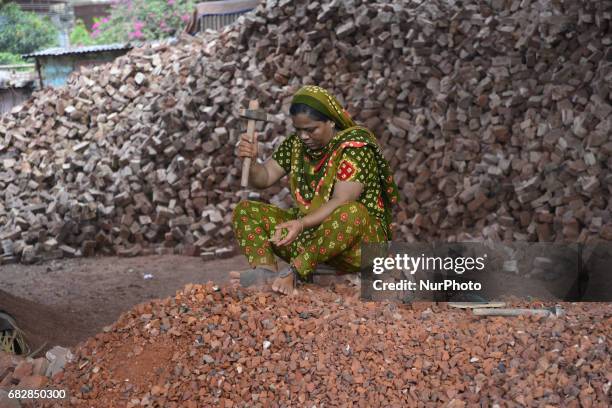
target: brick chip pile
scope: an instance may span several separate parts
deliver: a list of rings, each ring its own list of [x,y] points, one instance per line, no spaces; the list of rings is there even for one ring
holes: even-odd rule
[[[262,156],[266,158],[290,130],[287,113],[291,95],[303,84],[317,83],[334,91],[358,121],[375,130],[392,165],[403,196],[397,213],[398,237],[405,239],[559,241],[612,240],[610,185],[612,113],[610,94],[612,49],[610,31],[612,3],[604,1],[548,0],[439,1],[269,1],[225,31],[136,49],[107,66],[82,69],[63,89],[37,91],[35,97],[0,119],[0,239],[3,262],[110,253],[129,256],[153,252],[211,256],[224,254],[232,237],[230,223],[232,205],[238,201],[240,161],[234,156],[234,146],[241,131],[238,109],[254,97],[279,120],[262,128]],[[284,205],[290,202],[288,188],[279,185],[262,196]]]
[[[125,314],[114,324],[79,346],[74,353],[76,357],[49,386],[69,390],[71,407],[133,407],[144,406],[183,407],[265,407],[284,406],[323,407],[369,406],[402,407],[427,406],[463,407],[468,406],[531,406],[608,407],[612,377],[611,346],[612,314],[608,304],[569,304],[564,318],[478,318],[466,311],[429,303],[401,306],[390,303],[361,302],[340,287],[335,290],[314,288],[292,298],[244,289],[218,288],[208,285],[188,285],[174,297],[139,305]]]
[[[31,389],[42,389],[49,383],[49,379],[64,369],[66,362],[73,358],[70,350],[62,347],[56,346],[46,352],[44,357],[35,358],[28,356],[17,355],[6,352],[0,351],[0,407],[4,407],[8,399],[6,393],[12,389],[24,390]]]

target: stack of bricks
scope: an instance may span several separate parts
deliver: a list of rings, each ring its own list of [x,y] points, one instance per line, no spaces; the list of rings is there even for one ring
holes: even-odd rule
[[[278,120],[259,126],[262,158],[266,159],[292,129],[288,110],[292,95],[304,84],[321,84],[337,96],[356,120],[376,132],[403,196],[396,212],[398,239],[458,241],[472,239],[573,242],[612,240],[610,187],[612,183],[610,86],[612,75],[611,5],[607,2],[506,0],[488,2],[414,1],[383,2],[352,0],[309,1],[269,1],[221,32],[180,38],[177,44],[145,45],[103,67],[84,68],[72,76],[66,88],[39,90],[33,98],[0,119],[0,262],[102,254],[140,255],[152,252],[215,256],[231,252],[231,210],[239,198],[240,162],[233,150],[244,125],[238,111],[253,97]],[[292,201],[285,183],[261,193],[261,198],[285,207]]]

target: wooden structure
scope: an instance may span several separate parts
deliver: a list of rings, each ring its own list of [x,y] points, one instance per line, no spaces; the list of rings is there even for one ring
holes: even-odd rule
[[[226,1],[213,1],[198,3],[188,24],[185,31],[191,34],[195,34],[209,29],[218,30],[226,26],[231,24],[235,21],[242,15],[256,8],[261,0],[228,0]]]
[[[99,17],[107,17],[110,13],[112,0],[72,0],[72,4],[74,9],[74,15],[75,21],[82,20],[87,28],[90,29],[94,23],[94,18]]]
[[[17,0],[13,2],[15,3],[24,11],[33,12],[40,15],[46,15],[50,17],[57,13],[57,7],[63,7],[69,2],[65,0]]]
[[[17,71],[17,69],[30,68],[31,63],[27,65],[8,65],[0,66],[0,114],[10,111],[13,107],[22,103],[30,97],[35,87],[36,76],[34,71]]]

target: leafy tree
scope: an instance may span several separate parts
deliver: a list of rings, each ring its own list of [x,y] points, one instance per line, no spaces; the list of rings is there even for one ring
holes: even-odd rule
[[[13,3],[6,3],[0,7],[0,51],[15,54],[24,54],[34,52],[43,48],[51,47],[58,44],[58,29],[46,18],[41,18],[34,13],[26,12],[22,11],[18,6]]]
[[[0,65],[7,65],[24,64],[26,63],[21,57],[20,55],[4,52],[0,52]]]
[[[70,44],[73,46],[85,46],[92,45],[96,42],[91,38],[90,34],[82,20],[78,20],[70,34]]]
[[[95,20],[91,35],[98,44],[103,43],[124,42],[132,40],[152,40],[166,38],[177,34],[182,30],[193,12],[195,2],[191,0],[114,0],[109,17]]]

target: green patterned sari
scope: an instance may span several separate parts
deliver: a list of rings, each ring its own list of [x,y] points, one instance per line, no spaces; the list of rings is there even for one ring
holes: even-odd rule
[[[364,204],[370,214],[380,221],[388,239],[391,239],[392,206],[398,202],[398,189],[393,180],[390,167],[383,154],[374,134],[369,130],[356,124],[333,96],[324,89],[316,86],[306,86],[298,90],[291,103],[303,103],[332,119],[340,130],[324,148],[319,150],[312,150],[306,147],[297,135],[293,134],[286,139],[272,156],[289,174],[290,188],[299,212],[303,216],[315,211],[324,203],[330,199],[336,181],[353,181],[362,183],[364,187],[358,201]]]

